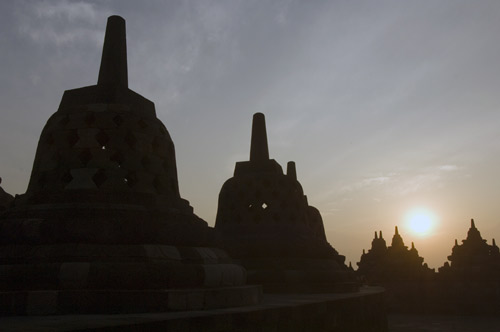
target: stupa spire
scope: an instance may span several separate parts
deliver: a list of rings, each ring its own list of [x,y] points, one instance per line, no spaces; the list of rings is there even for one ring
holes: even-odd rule
[[[291,161],[290,160],[287,164],[287,175],[295,180],[297,180],[296,169],[296,167],[295,162]]]
[[[114,15],[108,18],[107,23],[98,80],[98,86],[119,86],[128,88],[127,52],[126,43],[126,34],[125,21],[122,17]]]
[[[395,226],[395,235],[399,235],[398,228],[398,226]]]
[[[476,228],[475,225],[474,219],[471,219],[471,228]]]
[[[260,113],[255,113],[253,117],[251,142],[250,157],[250,162],[258,162],[265,161],[269,160],[269,153],[268,146],[266,129],[265,118],[264,114]]]

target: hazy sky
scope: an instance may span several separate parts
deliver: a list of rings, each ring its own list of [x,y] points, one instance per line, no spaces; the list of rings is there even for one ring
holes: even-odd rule
[[[3,189],[13,194],[26,191],[38,139],[45,122],[57,109],[64,90],[96,84],[107,16],[117,14],[126,18],[130,88],[156,103],[157,115],[167,127],[175,143],[181,195],[190,201],[198,215],[214,225],[219,189],[232,174],[236,161],[248,160],[252,114],[261,111],[266,115],[270,155],[285,168],[288,160],[296,161],[298,177],[310,202],[321,211],[330,243],[353,264],[358,261],[363,248],[369,249],[374,230],[382,230],[389,243],[397,224],[407,245],[413,242],[430,267],[440,267],[449,255],[455,238],[464,239],[472,217],[488,244],[494,236],[500,241],[500,129],[500,1],[304,1],[207,1],[0,1],[0,95],[1,105],[0,136],[0,173]],[[405,213],[416,207],[427,208],[439,218],[430,236],[420,238],[405,227]]]

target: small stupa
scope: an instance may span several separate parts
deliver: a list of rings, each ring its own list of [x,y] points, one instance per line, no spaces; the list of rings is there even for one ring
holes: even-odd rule
[[[419,256],[418,252],[413,242],[410,249],[405,245],[402,237],[399,232],[397,225],[391,242],[391,246],[387,247],[386,242],[382,235],[382,230],[378,235],[375,231],[375,236],[372,242],[372,247],[367,252],[363,250],[360,260],[357,264],[358,266],[357,274],[368,283],[379,283],[383,284],[394,281],[419,281],[431,279],[434,273],[424,262],[423,258]]]
[[[168,311],[231,307],[258,303],[261,290],[258,286],[246,286],[246,270],[232,261],[225,251],[215,248],[214,232],[205,221],[195,215],[188,201],[181,198],[178,185],[174,145],[165,126],[156,116],[154,103],[128,88],[125,20],[117,15],[108,18],[101,64],[97,85],[65,91],[58,110],[50,117],[41,134],[27,191],[15,199],[0,221],[0,312],[10,314],[49,314]]]
[[[234,176],[225,182],[220,191],[215,229],[221,235],[223,246],[235,258],[239,259],[247,269],[249,282],[263,284],[265,292],[293,292],[302,291],[307,292],[345,290],[356,290],[352,274],[344,263],[345,257],[340,255],[327,241],[320,211],[309,205],[301,185],[297,180],[296,166],[294,162],[288,162],[286,175],[276,160],[269,158],[269,153],[264,113],[255,113],[253,119],[250,153],[250,160],[236,163]]]
[[[8,209],[14,198],[13,196],[8,193],[0,186],[0,213],[3,211]],[[2,180],[0,177],[0,185],[2,181]]]
[[[476,226],[474,219],[471,219],[470,227],[465,238],[460,245],[456,239],[451,255],[447,257],[451,264],[447,262],[439,270],[443,278],[462,280],[479,280],[483,281],[490,280],[499,280],[500,276],[500,256],[498,247],[494,239],[492,239],[492,245],[488,244],[486,239],[483,239],[480,232]]]

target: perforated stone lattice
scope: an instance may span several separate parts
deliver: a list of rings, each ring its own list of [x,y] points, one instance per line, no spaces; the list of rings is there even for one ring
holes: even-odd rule
[[[131,112],[127,106],[112,104],[94,104],[56,113],[50,118],[41,135],[28,191],[55,191],[77,189],[89,189],[103,191],[130,191],[179,197],[174,146],[165,126],[156,118],[142,116],[137,112]]]
[[[235,177],[227,181],[221,190],[219,201],[219,213],[217,217],[217,221],[218,227],[228,223],[257,224],[262,223],[282,223],[286,224],[300,223],[307,224],[307,202],[304,197],[300,184],[285,175],[278,175],[274,174],[267,176],[261,174],[257,177],[249,176]]]

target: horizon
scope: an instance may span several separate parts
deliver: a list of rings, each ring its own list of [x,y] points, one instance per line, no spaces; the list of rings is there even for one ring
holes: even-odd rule
[[[1,186],[11,194],[22,194],[26,190],[39,137],[45,122],[57,110],[63,91],[96,84],[107,16],[120,14],[127,22],[128,65],[130,88],[155,103],[158,118],[165,124],[175,144],[180,195],[191,202],[196,214],[214,227],[219,192],[224,182],[232,176],[235,162],[249,160],[252,115],[257,112],[265,113],[270,157],[284,167],[288,161],[296,161],[297,175],[310,204],[321,212],[329,243],[356,268],[363,250],[370,248],[374,232],[381,230],[389,245],[396,225],[407,247],[413,242],[424,262],[436,270],[446,262],[455,240],[465,240],[471,219],[490,245],[493,237],[500,241],[500,207],[494,199],[500,195],[500,181],[496,174],[500,156],[500,93],[500,45],[495,34],[500,30],[500,2],[488,1],[471,4],[465,1],[411,4],[394,1],[348,3],[283,1],[274,3],[221,1],[209,3],[201,1],[175,3],[119,1],[87,1],[13,2],[0,3],[2,21],[0,93],[4,101],[0,126]],[[409,228],[407,216],[413,209],[423,209],[433,214],[432,229],[420,235]]]

